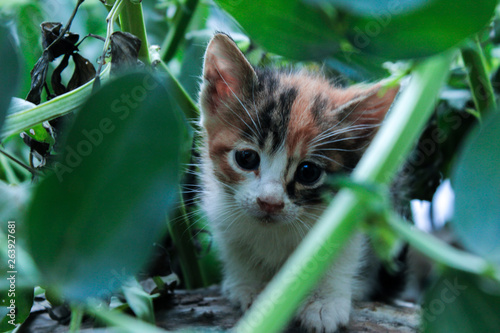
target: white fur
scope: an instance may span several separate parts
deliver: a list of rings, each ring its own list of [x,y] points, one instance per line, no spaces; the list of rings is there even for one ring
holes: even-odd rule
[[[276,154],[271,156],[246,143],[237,143],[234,149],[252,149],[257,151],[262,159],[258,176],[254,173],[240,169],[234,160],[234,152],[229,153],[228,159],[230,166],[246,179],[241,182],[231,186],[236,194],[230,195],[224,191],[225,184],[221,184],[215,177],[211,161],[205,152],[202,168],[204,187],[202,206],[211,224],[215,241],[219,248],[225,270],[223,289],[230,299],[244,310],[250,306],[255,298],[279,269],[315,222],[321,211],[308,212],[304,207],[295,205],[288,197],[285,186],[294,176],[293,171],[285,175],[285,168],[287,164],[287,151],[282,147]],[[307,298],[297,312],[297,317],[307,330],[318,332],[334,332],[340,327],[348,323],[352,299],[362,296],[364,287],[357,278],[364,250],[362,235],[356,235],[345,248],[342,256],[333,264],[320,284]],[[265,223],[262,219],[266,214],[260,210],[256,200],[260,197],[271,198],[285,203],[283,211],[276,215],[271,222]],[[295,166],[289,169],[294,170],[301,161],[297,161]]]

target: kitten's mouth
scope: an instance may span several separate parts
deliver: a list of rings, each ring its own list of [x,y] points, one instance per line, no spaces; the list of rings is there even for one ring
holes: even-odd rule
[[[277,224],[279,221],[278,217],[276,215],[272,215],[268,214],[261,217],[259,218],[259,222],[262,224],[266,225],[273,224]]]

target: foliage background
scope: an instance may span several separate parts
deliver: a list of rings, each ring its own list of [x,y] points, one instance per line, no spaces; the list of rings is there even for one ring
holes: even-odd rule
[[[221,0],[216,3],[205,1],[142,1],[145,26],[138,22],[150,45],[160,45],[163,60],[154,79],[159,86],[148,91],[135,108],[125,104],[122,96],[144,86],[144,76],[133,74],[121,78],[105,79],[105,87],[88,98],[90,90],[74,92],[41,106],[37,115],[7,106],[12,95],[24,99],[30,88],[30,71],[42,53],[40,27],[41,21],[67,22],[76,2],[59,0],[0,1],[2,47],[0,117],[2,149],[28,166],[30,150],[18,134],[42,122],[77,109],[72,125],[57,139],[61,161],[68,161],[69,149],[90,138],[81,133],[100,128],[102,119],[108,117],[116,128],[68,173],[61,184],[47,169],[41,169],[33,182],[29,171],[0,154],[0,218],[3,234],[1,244],[2,265],[7,264],[7,220],[16,220],[18,278],[18,323],[28,317],[34,286],[41,285],[72,302],[75,315],[89,296],[102,296],[103,289],[110,293],[124,284],[129,305],[138,317],[153,323],[151,294],[144,296],[130,278],[140,270],[153,248],[152,244],[168,231],[176,249],[170,255],[180,262],[183,284],[188,287],[202,286],[218,281],[220,274],[212,252],[198,261],[199,246],[207,250],[211,242],[208,235],[195,231],[206,226],[195,210],[186,215],[177,195],[181,162],[187,162],[190,154],[191,126],[196,120],[196,101],[205,46],[215,31],[229,32],[254,65],[271,65],[302,67],[323,71],[340,84],[377,81],[386,77],[396,83],[411,72],[423,79],[412,93],[433,105],[442,75],[432,78],[432,73],[450,72],[424,134],[409,159],[414,175],[411,197],[429,201],[441,180],[451,177],[456,190],[456,215],[450,223],[460,244],[468,253],[456,253],[422,235],[409,233],[399,224],[380,223],[372,236],[393,239],[393,229],[439,263],[435,278],[423,300],[425,331],[437,332],[453,324],[457,331],[498,331],[499,296],[500,214],[497,204],[500,198],[498,114],[488,116],[495,107],[495,96],[499,78],[498,23],[494,13],[497,1],[406,1],[255,1]],[[98,1],[88,0],[82,4],[70,29],[82,37],[90,33],[102,36],[107,34],[106,17],[110,8]],[[87,37],[79,47],[80,53],[96,66],[103,47],[102,41]],[[442,299],[443,283],[457,280],[468,287],[448,304]],[[134,116],[121,120],[113,108],[114,100],[129,108]],[[424,68],[445,50],[451,60]],[[276,306],[273,313],[281,313],[279,323],[288,321],[287,311]],[[68,82],[73,70],[72,66],[63,72],[63,81]],[[468,134],[480,119],[483,130]],[[456,155],[463,143],[469,147],[463,155]],[[172,207],[168,226],[163,212]],[[425,107],[421,106],[421,118],[426,121]],[[2,306],[0,318],[9,312]],[[392,242],[382,241],[383,247],[390,247]],[[1,329],[8,329],[5,316]],[[409,147],[416,142],[406,138]],[[144,303],[147,311],[139,310]],[[405,153],[395,150],[394,155]]]

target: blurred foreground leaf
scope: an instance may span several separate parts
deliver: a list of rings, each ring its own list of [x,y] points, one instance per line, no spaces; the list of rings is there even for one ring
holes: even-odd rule
[[[11,36],[7,28],[0,26],[0,79],[0,130],[4,122],[9,104],[12,96],[16,94],[18,88],[19,74],[19,64],[16,49],[11,39]]]
[[[446,50],[458,44],[471,35],[486,27],[494,14],[497,1],[493,0],[481,0],[472,2],[464,0],[433,0],[429,1],[415,0],[408,1],[372,0],[357,1],[335,0],[314,0],[315,4],[320,2],[322,7],[335,6],[346,11],[347,15],[343,18],[347,26],[346,36],[353,46],[362,52],[394,60],[401,59],[426,57]]]
[[[171,90],[149,74],[137,74],[122,77],[105,86],[95,94],[83,105],[68,136],[61,162],[56,165],[55,173],[40,182],[35,191],[27,219],[30,250],[47,284],[57,288],[65,298],[82,300],[92,296],[107,296],[126,281],[127,277],[136,273],[146,261],[153,244],[166,229],[166,213],[176,201],[180,166],[190,148],[189,131],[184,118],[176,103],[176,97],[169,94]]]
[[[485,333],[500,332],[500,318],[498,315],[500,312],[500,286],[498,283],[467,273],[451,270],[445,272],[426,294],[422,310],[422,321],[424,326],[423,333],[430,333],[455,332],[468,333]]]
[[[500,140],[500,115],[497,111],[476,134],[465,149],[458,163],[453,177],[455,193],[455,216],[452,222],[453,228],[458,237],[466,248],[500,265]]]
[[[287,0],[267,1],[263,0],[247,1],[217,0],[216,2],[226,11],[235,18],[248,33],[254,39],[269,51],[294,59],[318,59],[323,58],[339,49],[339,39],[333,31],[332,22],[325,13],[318,9],[307,5],[298,0],[291,1]]]
[[[343,0],[273,1],[258,0],[249,1],[216,0],[218,4],[238,21],[251,37],[271,52],[299,60],[324,58],[335,53],[350,53],[351,49],[391,60],[427,57],[444,51],[462,42],[468,37],[486,27],[493,15],[497,2],[493,0],[481,0],[473,2],[462,0],[444,0],[380,1],[376,0],[350,1]],[[347,39],[350,43],[339,44]]]

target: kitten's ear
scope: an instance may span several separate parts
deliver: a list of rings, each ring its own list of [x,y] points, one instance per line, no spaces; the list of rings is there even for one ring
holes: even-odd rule
[[[379,83],[368,89],[359,90],[359,88],[352,88],[351,93],[354,95],[351,100],[342,106],[339,111],[343,114],[352,119],[357,119],[356,122],[365,123],[381,123],[384,119],[394,100],[399,90],[399,85],[397,86],[386,88],[381,84]]]
[[[202,105],[204,109],[208,107],[208,111],[215,112],[221,101],[227,98],[241,97],[250,91],[251,87],[257,80],[257,76],[254,70],[243,54],[232,39],[227,35],[219,33],[215,35],[209,43],[204,57],[203,78],[203,84],[201,93]]]

